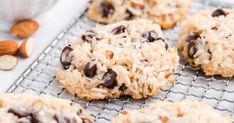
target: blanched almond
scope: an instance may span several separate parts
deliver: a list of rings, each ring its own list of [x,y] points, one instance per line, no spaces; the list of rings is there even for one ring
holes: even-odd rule
[[[17,42],[9,40],[2,40],[4,41],[0,41],[0,56],[3,55],[15,55],[17,51],[19,48],[18,44],[17,43]]]
[[[34,44],[34,39],[30,38],[28,39],[24,39],[20,47],[19,51],[22,57],[25,58],[29,57],[32,53],[33,52]]]
[[[6,70],[4,71],[13,70],[11,69],[15,68],[16,64],[17,66],[18,61],[17,57],[10,55],[2,55],[4,56],[0,56],[0,70]]]

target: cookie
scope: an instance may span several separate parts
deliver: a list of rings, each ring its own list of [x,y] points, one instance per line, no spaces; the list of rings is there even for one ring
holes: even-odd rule
[[[71,105],[70,102],[62,99],[58,99],[54,97],[50,96],[46,96],[42,97],[29,95],[19,94],[0,94],[0,122],[3,123],[92,123],[90,116],[84,113],[81,107],[77,104]]]
[[[88,12],[88,16],[90,19],[100,23],[108,24],[124,20],[128,20],[132,19],[141,18],[149,19],[159,24],[160,24],[163,29],[167,29],[172,27],[178,22],[185,18],[188,10],[191,6],[192,2],[192,0],[92,0],[89,6]]]
[[[173,82],[173,74],[178,62],[178,57],[177,50],[168,46],[166,43],[159,25],[146,20],[139,19],[132,21],[124,21],[104,26],[99,27],[89,30],[80,37],[79,37],[77,41],[70,45],[65,47],[63,50],[60,58],[61,66],[57,73],[57,79],[67,90],[73,94],[77,94],[80,98],[84,98],[90,100],[94,99],[117,98],[123,95],[129,95],[136,99],[145,98],[149,96],[154,96],[159,91],[161,87],[169,83]]]
[[[112,120],[112,123],[164,123],[231,123],[231,119],[227,117],[222,117],[219,113],[209,106],[205,104],[198,102],[187,101],[183,101],[181,102],[163,102],[153,103],[148,106],[138,110],[128,111],[124,111],[120,113],[117,117]]]
[[[233,26],[234,18],[234,10],[228,9],[219,9],[213,10],[203,11],[195,15],[188,20],[182,27],[179,35],[179,39],[178,48],[181,55],[189,64],[195,67],[200,68],[204,71],[205,74],[209,76],[214,75],[220,75],[224,77],[232,77],[234,74],[234,24]]]

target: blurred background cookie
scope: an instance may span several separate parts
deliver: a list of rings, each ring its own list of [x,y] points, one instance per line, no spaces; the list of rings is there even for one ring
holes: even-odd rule
[[[178,48],[181,55],[191,66],[202,68],[202,69],[206,75],[220,75],[224,77],[232,77],[234,74],[234,41],[233,43],[234,37],[234,24],[233,26],[234,18],[234,10],[226,9],[216,9],[218,10],[203,11],[195,15],[189,19],[187,23],[183,25],[181,31],[180,31]]]
[[[178,22],[184,19],[186,16],[188,10],[191,6],[192,2],[191,0],[93,0],[89,6],[88,15],[89,18],[100,23],[105,23],[105,24],[117,22],[123,20],[128,20],[138,18],[142,18],[149,19],[160,24],[163,29],[167,29],[172,27]]]
[[[138,110],[128,111],[124,111],[117,116],[117,117],[112,120],[112,123],[164,123],[222,123],[231,123],[231,119],[228,117],[222,117],[219,113],[209,106],[200,102],[184,101],[180,102],[161,102],[153,103],[144,108]]]
[[[91,118],[92,117],[86,114],[85,114],[80,106],[76,104],[71,105],[70,103],[72,102],[61,99],[56,98],[48,95],[43,97],[29,95],[21,94],[12,94],[8,93],[10,94],[0,94],[0,106],[1,104],[0,111],[0,122],[3,123],[92,123]]]

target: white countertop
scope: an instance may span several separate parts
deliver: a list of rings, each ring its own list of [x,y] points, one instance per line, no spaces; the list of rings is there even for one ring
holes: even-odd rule
[[[0,71],[0,93],[2,93],[6,91],[10,86],[27,68],[53,40],[56,36],[73,18],[78,16],[83,11],[84,7],[87,3],[87,0],[60,0],[46,15],[36,20],[40,23],[40,27],[39,31],[35,33],[32,37],[34,38],[35,42],[35,48],[32,55],[29,58],[25,59],[19,59],[19,62],[15,69],[10,71]],[[0,32],[0,40],[8,39],[12,39],[17,40],[13,37],[8,33]],[[21,43],[21,41],[18,42]]]

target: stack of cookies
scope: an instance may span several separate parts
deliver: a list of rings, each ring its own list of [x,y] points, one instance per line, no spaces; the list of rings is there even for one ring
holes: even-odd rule
[[[139,99],[146,98],[157,95],[161,88],[174,82],[174,73],[179,61],[179,55],[192,67],[201,68],[206,76],[218,75],[225,77],[232,77],[234,73],[234,10],[230,9],[217,9],[202,11],[196,15],[188,16],[188,12],[192,5],[192,0],[91,0],[87,14],[90,19],[100,24],[105,24],[88,30],[84,33],[73,43],[63,48],[60,59],[60,66],[57,72],[56,78],[71,94],[76,95],[81,99],[94,100],[119,98],[122,96],[129,96],[135,99]],[[78,105],[70,105],[67,101],[50,97],[39,97],[11,94],[0,95],[0,101],[1,107],[0,111],[5,117],[0,117],[0,122],[9,123],[88,123],[93,122],[89,115],[85,114]],[[212,123],[232,123],[230,117],[224,117],[208,105],[194,101],[168,102],[164,101],[150,104],[140,110],[124,111],[110,121],[113,123]],[[180,25],[181,20],[186,20],[181,25],[177,48],[173,47],[168,44],[168,38],[164,36],[162,29],[170,29],[177,24]],[[20,100],[16,104],[11,100]]]

